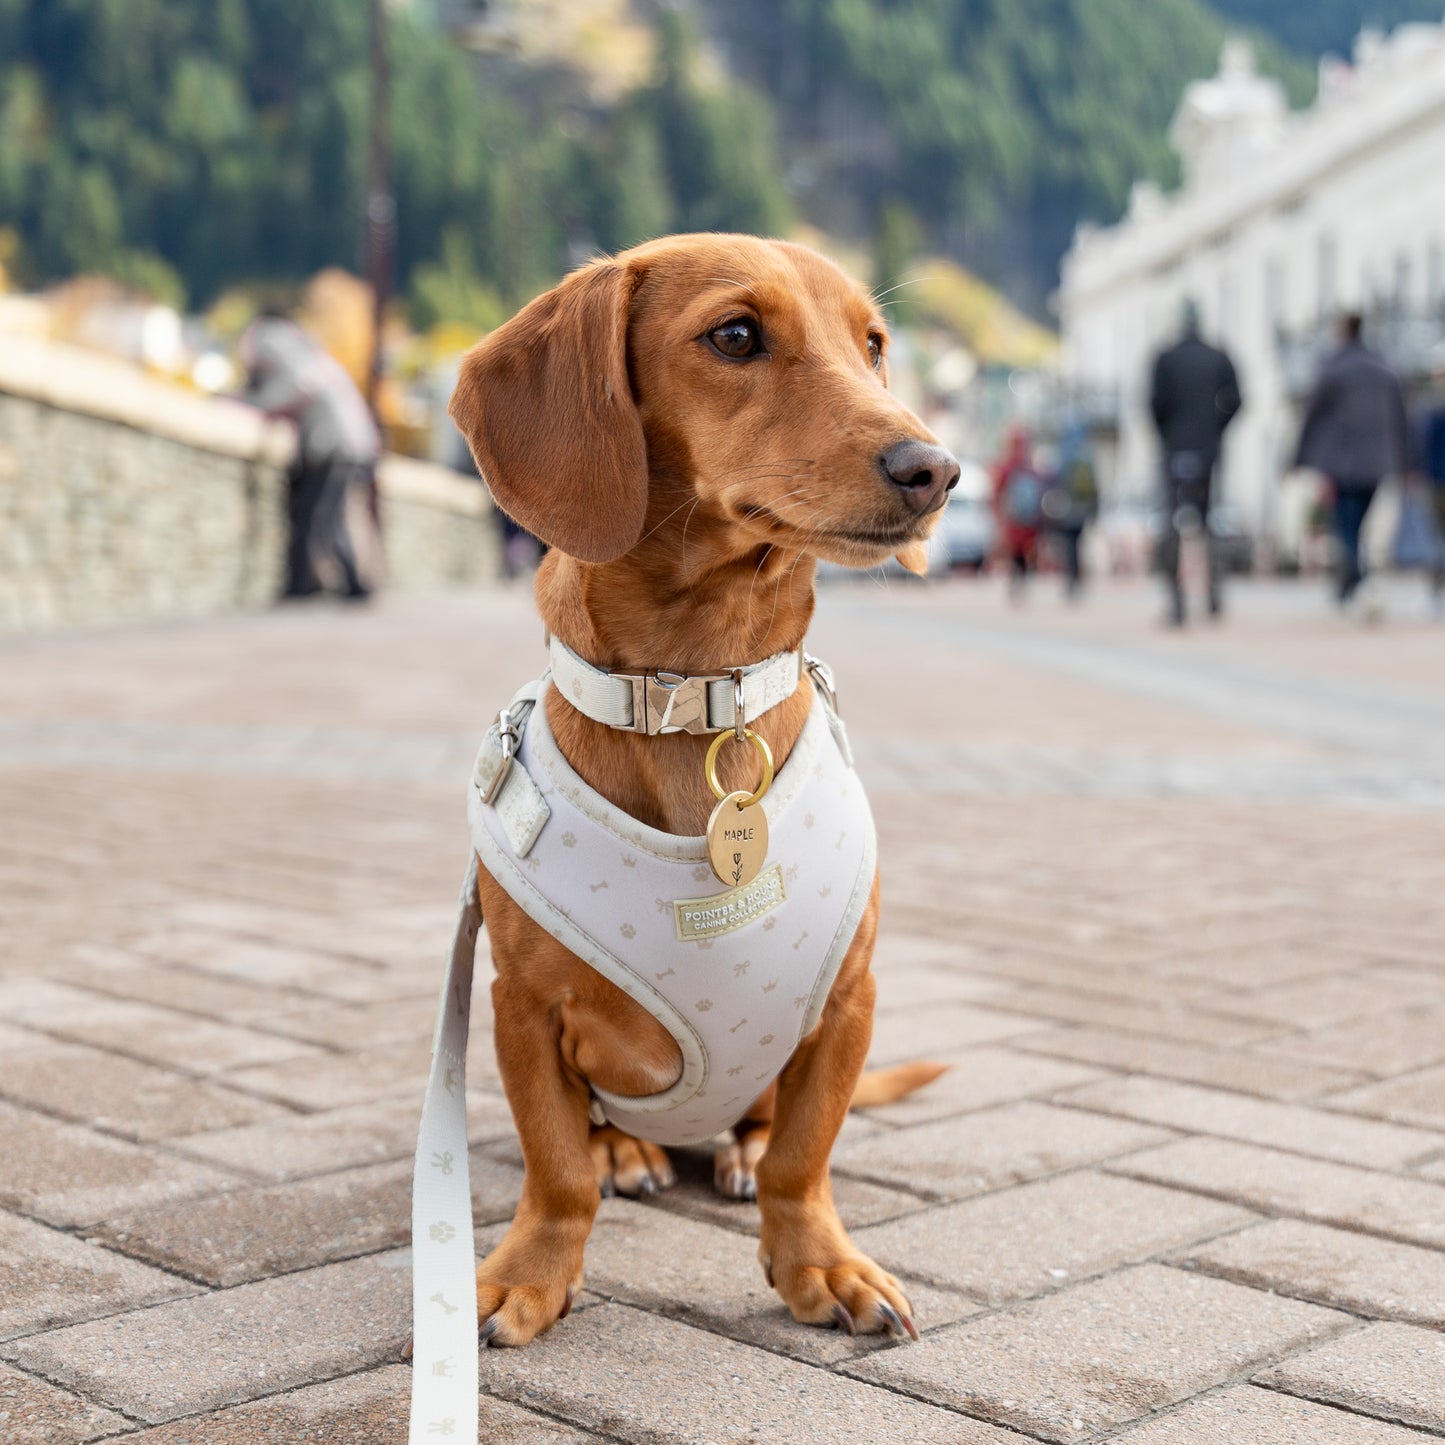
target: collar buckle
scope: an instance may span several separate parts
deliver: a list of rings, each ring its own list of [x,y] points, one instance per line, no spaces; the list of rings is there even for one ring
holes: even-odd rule
[[[713,682],[730,680],[733,673],[712,673],[685,675],[659,670],[652,673],[633,674],[613,672],[609,676],[628,682],[632,689],[633,719],[631,731],[645,735],[672,733],[706,734],[721,731],[710,719],[708,685]]]

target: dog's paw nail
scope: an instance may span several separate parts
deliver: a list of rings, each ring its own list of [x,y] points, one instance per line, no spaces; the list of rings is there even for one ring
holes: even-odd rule
[[[404,1361],[410,1361],[414,1353],[414,1336],[408,1337],[408,1339],[401,1353],[401,1359]]]
[[[887,1332],[891,1336],[904,1334],[904,1326],[898,1312],[885,1301],[881,1301],[878,1306],[879,1312],[883,1319]]]
[[[845,1332],[850,1336],[856,1336],[856,1326],[850,1311],[841,1303],[836,1303],[833,1310],[833,1316],[839,1329]]]
[[[920,1342],[920,1334],[912,1317],[908,1313],[901,1314],[902,1323],[907,1333],[913,1342]]]
[[[605,1199],[614,1197],[616,1193],[615,1185],[612,1178],[609,1177],[602,1182],[600,1189],[601,1197]]]
[[[652,1198],[658,1191],[657,1185],[651,1175],[645,1175],[639,1184],[638,1197],[644,1199]]]
[[[478,1344],[482,1347],[490,1347],[492,1339],[499,1329],[501,1324],[499,1316],[493,1315],[480,1329],[478,1335]]]
[[[575,1291],[569,1287],[566,1293],[563,1305],[559,1314],[559,1320],[566,1318],[570,1312],[575,1298]]]

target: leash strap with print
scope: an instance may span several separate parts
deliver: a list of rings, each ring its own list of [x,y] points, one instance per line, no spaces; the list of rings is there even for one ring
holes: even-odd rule
[[[432,1445],[443,1438],[459,1445],[477,1445],[479,1370],[477,1299],[466,1114],[466,1058],[475,949],[482,918],[477,896],[477,862],[473,854],[463,888],[451,956],[443,985],[415,1162],[412,1205],[413,1369],[408,1445]]]

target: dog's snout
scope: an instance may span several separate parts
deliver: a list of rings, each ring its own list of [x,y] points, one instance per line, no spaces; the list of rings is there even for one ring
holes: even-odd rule
[[[952,454],[941,446],[916,439],[908,439],[892,445],[879,457],[879,466],[888,482],[899,489],[909,506],[920,513],[928,512],[940,505],[944,497],[958,482],[960,475],[960,464]]]

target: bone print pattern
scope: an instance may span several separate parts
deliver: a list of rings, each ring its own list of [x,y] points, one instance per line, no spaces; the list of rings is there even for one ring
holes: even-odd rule
[[[782,894],[750,921],[745,916],[732,930],[681,943],[676,936],[675,901],[727,901],[705,859],[704,840],[678,840],[599,817],[573,776],[559,770],[542,707],[536,708],[517,755],[551,812],[524,861],[515,858],[492,809],[473,807],[474,838],[483,862],[509,891],[567,919],[578,934],[559,935],[595,967],[650,1006],[684,1048],[682,1082],[655,1102],[673,1105],[654,1111],[652,1100],[601,1099],[611,1123],[662,1144],[696,1143],[735,1122],[720,1090],[702,1093],[708,1078],[767,1082],[781,1070],[826,994],[824,967],[840,960],[872,883],[873,841],[871,820],[857,778],[842,760],[820,709],[815,709],[792,757],[784,764],[765,803],[772,842],[764,869],[778,867]]]

